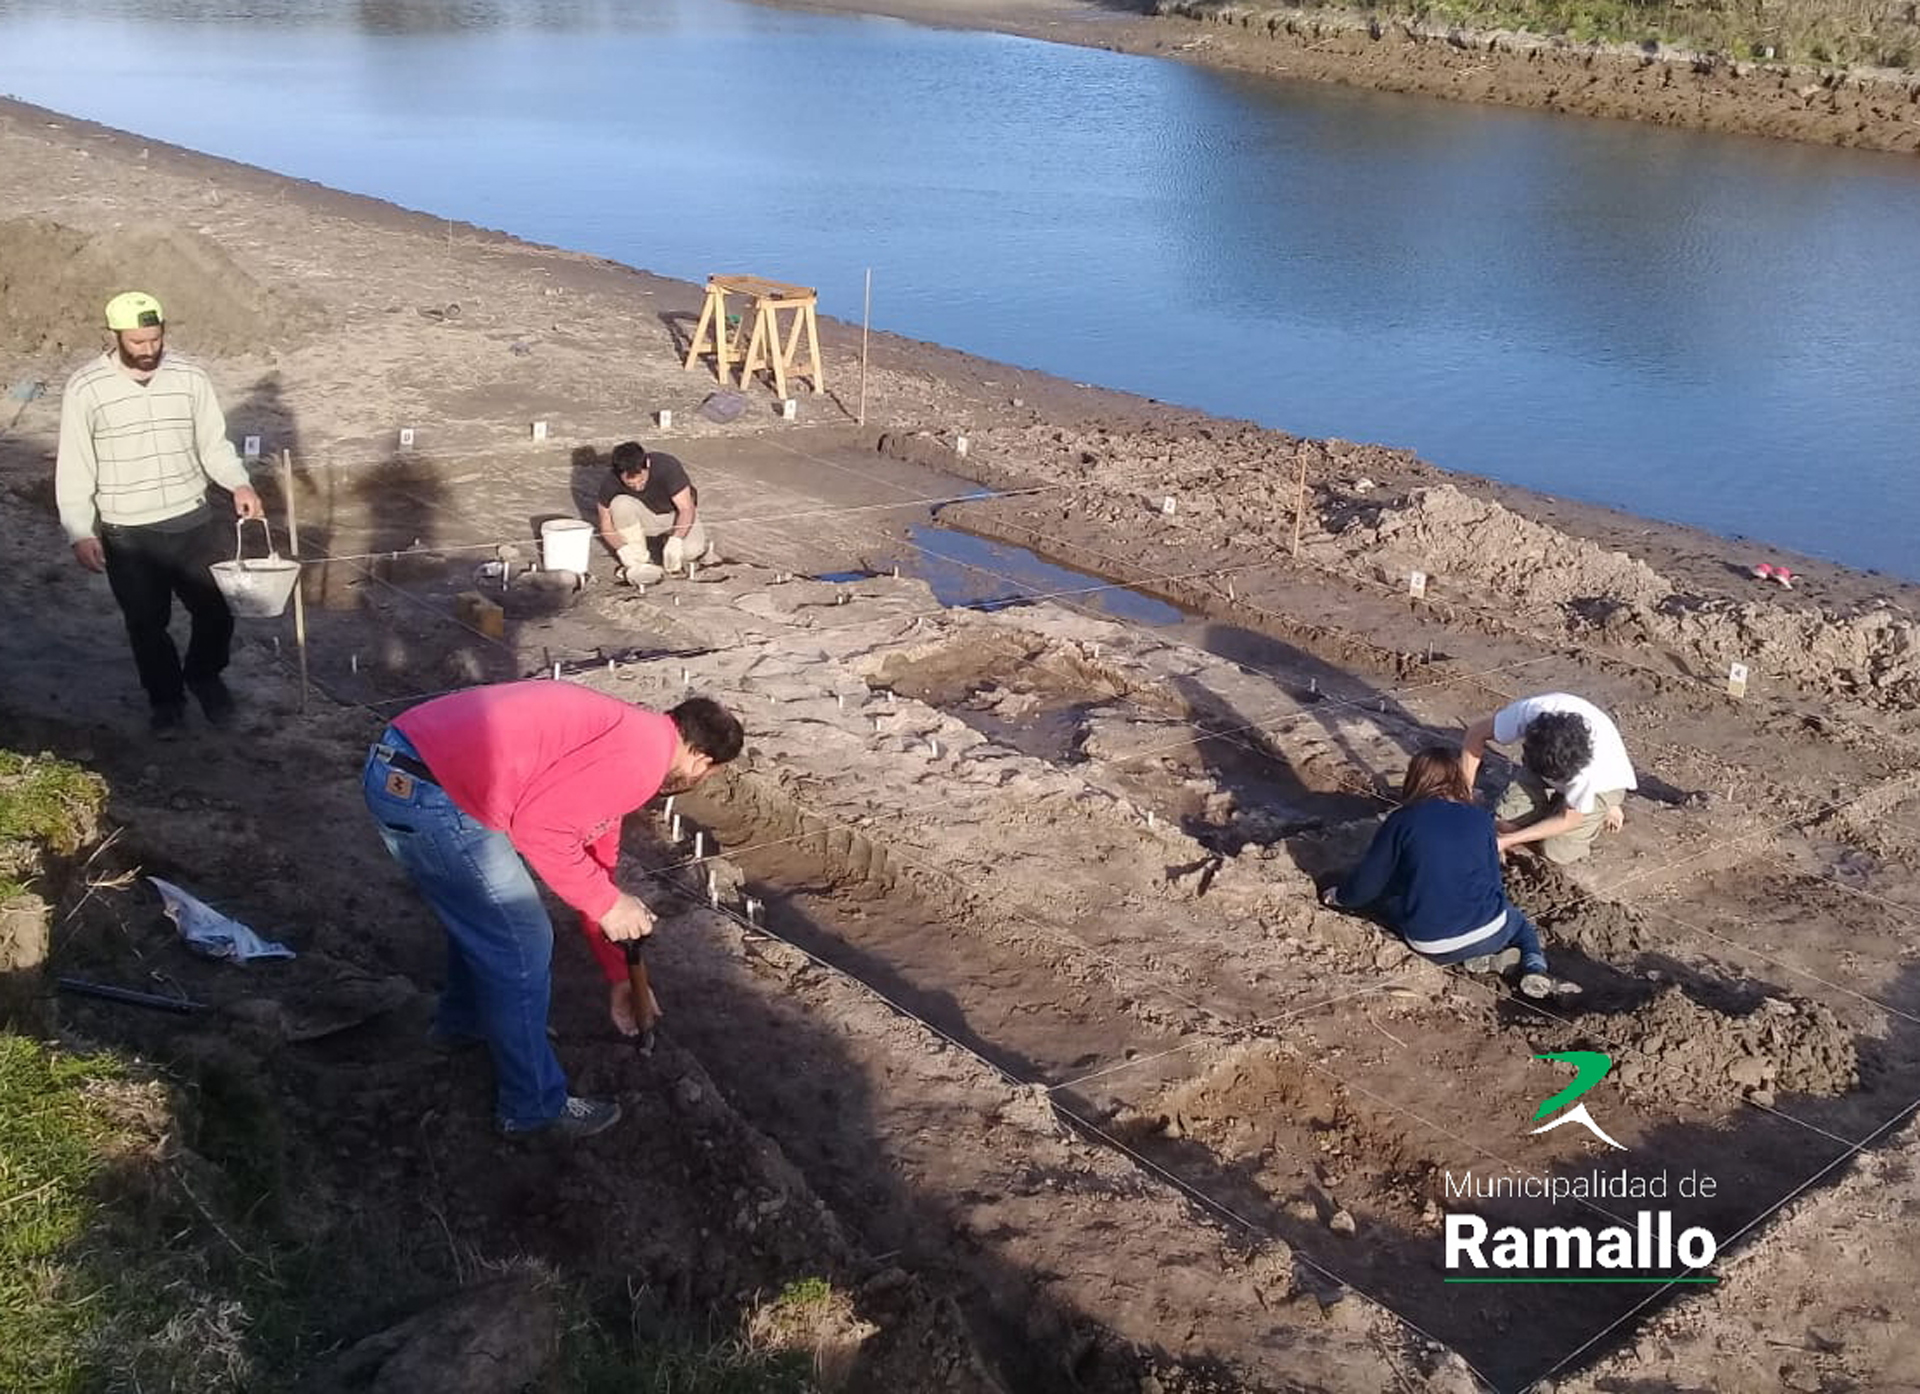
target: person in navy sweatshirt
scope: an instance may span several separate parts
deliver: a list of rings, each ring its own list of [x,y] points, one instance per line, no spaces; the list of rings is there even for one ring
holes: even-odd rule
[[[1437,745],[1420,751],[1410,763],[1402,785],[1402,805],[1385,819],[1357,867],[1321,897],[1328,906],[1362,912],[1397,932],[1412,950],[1439,965],[1461,964],[1474,972],[1521,970],[1520,990],[1530,998],[1546,998],[1554,989],[1535,926],[1506,896],[1493,815],[1473,802],[1458,750]]]

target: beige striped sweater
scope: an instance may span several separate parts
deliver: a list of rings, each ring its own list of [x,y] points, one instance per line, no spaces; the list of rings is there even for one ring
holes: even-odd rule
[[[205,369],[168,351],[154,375],[143,386],[118,366],[116,353],[111,350],[70,377],[64,393],[55,482],[60,519],[70,542],[94,537],[100,524],[131,526],[156,523],[188,513],[202,505],[209,478],[230,490],[250,484],[246,468],[226,436],[226,422]]]

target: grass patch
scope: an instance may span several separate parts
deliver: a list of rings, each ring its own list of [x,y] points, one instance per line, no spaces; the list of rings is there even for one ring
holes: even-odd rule
[[[77,1055],[18,1034],[0,1033],[0,1389],[10,1394],[90,1394],[94,1391],[192,1390],[199,1394],[232,1394],[263,1387],[257,1316],[313,1297],[288,1290],[267,1265],[268,1245],[220,1202],[231,1186],[220,1167],[178,1146],[177,1095],[159,1080],[138,1078],[111,1054]]]
[[[47,855],[70,857],[96,839],[107,793],[105,782],[90,770],[46,754],[30,755],[0,749],[0,901],[24,893]]]
[[[816,1394],[820,1387],[812,1381],[812,1360],[802,1352],[758,1352],[742,1339],[705,1342],[690,1339],[642,1345],[617,1340],[598,1327],[584,1325],[569,1333],[563,1347],[564,1388],[572,1394]]]
[[[123,1073],[109,1056],[64,1056],[18,1035],[0,1034],[0,1388],[25,1394],[60,1394],[84,1388],[91,1336],[108,1315],[112,1294],[91,1288],[72,1261],[97,1217],[96,1188],[118,1154],[138,1147],[146,1140],[123,1125],[108,1102],[111,1089],[127,1085]]]
[[[855,1316],[850,1299],[821,1278],[809,1277],[790,1283],[773,1300],[762,1302],[744,1317],[739,1335],[710,1340],[686,1336],[663,1340],[615,1340],[603,1326],[581,1322],[568,1330],[563,1341],[564,1387],[572,1394],[828,1394],[843,1387],[860,1345],[875,1329]]]

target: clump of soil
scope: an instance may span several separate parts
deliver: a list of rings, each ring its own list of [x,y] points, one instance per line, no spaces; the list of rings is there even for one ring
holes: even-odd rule
[[[1705,1105],[1724,1104],[1730,1092],[1779,1092],[1831,1096],[1848,1092],[1858,1084],[1858,1060],[1851,1035],[1826,1006],[1800,999],[1765,997],[1746,1015],[1726,1015],[1696,1001],[1677,986],[1668,985],[1632,1012],[1609,1017],[1584,1016],[1541,1036],[1554,1049],[1574,1049],[1600,1035],[1619,1044],[1618,1078],[1627,1088],[1655,1093],[1665,1099]]]
[[[1626,904],[1593,896],[1553,866],[1527,854],[1509,858],[1505,866],[1510,897],[1532,917],[1550,943],[1574,947],[1592,958],[1626,968],[1641,951],[1661,947],[1669,936],[1650,931],[1645,916]]]
[[[157,296],[165,309],[172,342],[190,352],[233,356],[284,343],[297,319],[284,297],[267,290],[217,245],[196,233],[163,223],[90,235],[58,223],[35,219],[0,220],[0,350],[66,356],[81,354],[105,343],[103,309],[113,295],[135,288]]]

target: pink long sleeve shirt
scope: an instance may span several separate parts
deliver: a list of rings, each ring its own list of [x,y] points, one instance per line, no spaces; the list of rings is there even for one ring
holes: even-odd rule
[[[599,921],[620,895],[612,876],[618,857],[622,819],[657,794],[666,776],[677,740],[672,718],[574,684],[540,680],[476,687],[429,701],[402,714],[393,724],[413,745],[453,804],[485,827],[504,833],[551,890],[581,914],[581,927],[609,983],[627,980],[624,954],[599,931]]]

